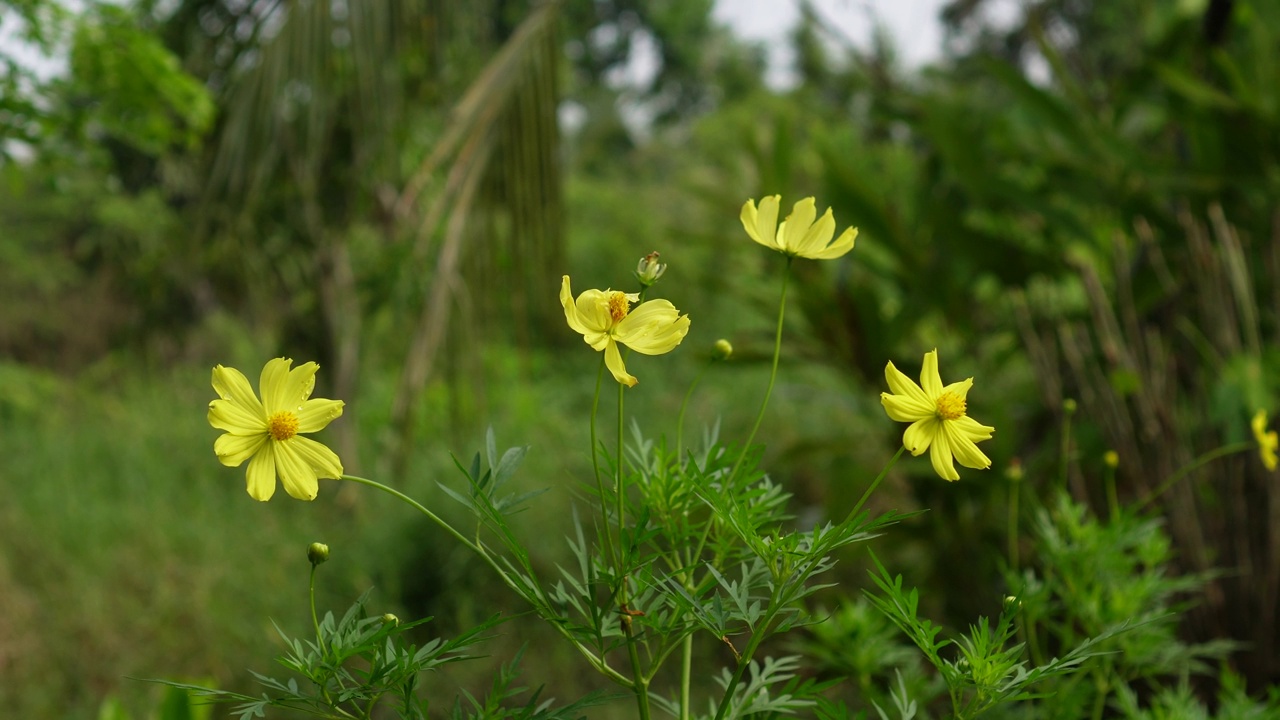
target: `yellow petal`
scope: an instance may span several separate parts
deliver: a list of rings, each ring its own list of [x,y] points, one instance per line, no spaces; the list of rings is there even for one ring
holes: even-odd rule
[[[935,442],[939,431],[938,421],[935,415],[913,422],[904,433],[903,443],[907,450],[915,456],[919,456]]]
[[[904,422],[911,422],[935,416],[935,407],[920,402],[910,397],[902,395],[892,395],[888,393],[881,393],[882,404],[890,418],[895,421]]]
[[[761,199],[758,211],[753,200],[748,200],[743,206],[740,219],[748,235],[756,242],[775,251],[779,250],[777,239],[777,218],[780,199],[780,195],[772,195]]]
[[[584,329],[580,332],[588,333],[608,332],[614,324],[609,308],[608,292],[592,289],[583,292],[577,299],[575,305],[578,319]]]
[[[942,393],[951,392],[962,400],[967,398],[967,394],[973,383],[973,378],[971,377],[965,380],[950,384],[942,388]]]
[[[966,467],[976,469],[985,469],[991,467],[991,461],[964,432],[958,429],[956,421],[944,421],[942,425],[949,445],[957,460]]]
[[[325,478],[340,479],[343,474],[343,468],[339,457],[328,447],[311,439],[299,436],[295,436],[288,441],[299,457],[312,468],[318,477]]]
[[[562,276],[562,284],[559,297],[563,307],[568,325],[577,332],[585,334],[590,331],[579,317],[577,307],[572,294],[570,286],[570,279],[568,275]]]
[[[261,373],[259,385],[263,407],[268,415],[283,410],[293,410],[284,403],[290,367],[293,360],[286,358],[276,358],[267,362]]]
[[[282,484],[289,495],[300,500],[314,500],[318,493],[318,484],[316,470],[302,458],[291,441],[273,443],[277,470]]]
[[[319,431],[325,427],[333,420],[341,416],[343,412],[344,401],[316,398],[305,401],[295,414],[299,422],[298,433],[311,433]]]
[[[638,382],[637,378],[628,374],[616,342],[610,341],[605,349],[605,364],[612,374],[616,381],[629,387],[633,387]]]
[[[248,494],[255,499],[261,501],[267,501],[274,495],[276,484],[276,467],[273,448],[273,443],[265,443],[259,452],[254,455],[249,463],[246,476]]]
[[[934,413],[936,409],[936,401],[927,396],[919,386],[904,374],[897,370],[893,363],[889,362],[886,366],[885,373],[886,381],[893,395],[900,396],[911,402],[921,416]]]
[[[212,384],[215,391],[222,399],[240,406],[249,414],[259,416],[262,422],[266,422],[267,414],[250,386],[246,377],[237,369],[216,365],[212,373]]]
[[[835,242],[816,252],[810,253],[807,257],[814,259],[833,259],[838,258],[846,254],[854,248],[855,242],[858,232],[856,228],[847,228]]]
[[[795,254],[797,250],[802,244],[811,227],[816,216],[816,200],[812,197],[808,197],[794,204],[792,212],[786,219],[784,228],[779,229],[779,243],[785,252]]]
[[[678,311],[669,301],[660,299],[646,302],[640,305],[618,324],[614,332],[614,339],[643,354],[654,355],[667,353],[679,345],[688,332],[690,321],[688,316],[680,316]]]
[[[942,392],[942,385],[938,369],[937,349],[925,354],[921,372],[921,387],[928,398],[935,401]]]
[[[995,428],[981,424],[969,416],[966,415],[954,420],[948,421],[950,425],[956,429],[962,435],[975,442],[990,439]]]
[[[296,411],[310,396],[314,389],[315,379],[319,366],[316,362],[307,362],[291,370],[286,378],[284,387],[281,392],[281,410]]]
[[[239,435],[251,435],[264,432],[267,428],[267,420],[262,416],[245,408],[241,404],[231,400],[215,400],[210,402],[207,417],[209,423],[215,428],[227,431]]]
[[[253,436],[245,436],[229,434],[222,435],[216,439],[214,450],[220,462],[224,465],[230,467],[237,467],[260,450],[268,437],[264,432]]]
[[[931,460],[933,467],[939,476],[948,481],[956,481],[960,479],[955,469],[951,450],[945,432],[939,432],[934,436],[931,451]]]
[[[799,257],[812,258],[827,246],[834,234],[835,228],[835,222],[830,207],[808,230],[792,251]]]

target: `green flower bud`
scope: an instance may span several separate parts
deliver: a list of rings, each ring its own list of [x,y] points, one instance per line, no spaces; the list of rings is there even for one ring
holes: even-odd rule
[[[1066,414],[1071,415],[1077,411],[1078,407],[1076,400],[1068,398],[1063,401],[1063,409]]]
[[[1012,482],[1019,482],[1024,478],[1024,472],[1020,458],[1015,457],[1010,459],[1004,471],[1005,477]]]
[[[1009,595],[1004,597],[1003,604],[1005,612],[1020,610],[1022,606],[1022,601],[1015,596]]]
[[[400,622],[399,618],[395,615],[391,613],[386,613],[381,618],[384,625],[389,625],[398,626]]]
[[[667,267],[665,263],[659,262],[659,253],[655,250],[641,258],[638,264],[635,272],[635,276],[643,288],[648,288],[655,284],[659,278],[663,275]]]
[[[732,356],[733,348],[731,344],[727,339],[722,338],[715,341],[712,356],[714,360],[727,360]]]
[[[326,561],[329,556],[329,549],[326,544],[318,542],[314,542],[309,545],[307,552],[307,557],[312,565],[316,566]]]
[[[1119,457],[1117,452],[1113,450],[1109,450],[1104,453],[1103,458],[1105,465],[1110,468],[1113,469],[1117,468],[1119,463]]]

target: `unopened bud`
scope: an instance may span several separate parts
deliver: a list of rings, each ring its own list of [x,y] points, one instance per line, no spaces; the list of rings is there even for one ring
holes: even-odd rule
[[[1109,450],[1104,453],[1103,458],[1105,465],[1110,468],[1113,469],[1117,468],[1119,463],[1119,457],[1117,452],[1113,450]]]
[[[326,544],[318,542],[314,542],[309,545],[307,552],[307,557],[312,565],[316,566],[326,561],[329,556],[329,549]]]
[[[1065,413],[1069,415],[1073,414],[1077,411],[1078,407],[1076,400],[1068,398],[1063,401],[1062,409]]]
[[[384,625],[398,626],[400,622],[399,618],[395,614],[389,613],[385,613],[381,619]]]
[[[712,356],[714,360],[727,360],[732,356],[733,348],[731,344],[727,339],[722,338],[715,341]]]
[[[655,284],[664,273],[667,267],[665,263],[659,262],[659,253],[654,251],[641,258],[638,264],[635,272],[635,276],[643,288],[648,288]]]
[[[1004,598],[1003,602],[1004,610],[1007,612],[1019,610],[1022,606],[1022,601],[1014,595],[1009,595]]]
[[[1004,471],[1005,477],[1012,482],[1017,482],[1022,480],[1024,476],[1023,466],[1019,458],[1015,457],[1010,459]]]

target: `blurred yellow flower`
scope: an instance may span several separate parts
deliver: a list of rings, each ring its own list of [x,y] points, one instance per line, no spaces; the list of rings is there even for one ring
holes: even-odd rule
[[[274,495],[277,474],[290,497],[312,501],[318,493],[318,478],[340,478],[344,472],[338,456],[322,444],[299,435],[319,431],[343,413],[343,401],[316,398],[308,399],[314,388],[317,363],[309,362],[291,370],[292,359],[278,358],[267,362],[260,375],[259,387],[262,397],[260,402],[241,371],[217,365],[212,371],[212,385],[221,399],[210,402],[207,418],[213,427],[227,432],[216,440],[214,448],[219,460],[226,466],[237,467],[248,460],[247,491],[255,500],[266,501]]]
[[[664,354],[675,348],[687,334],[690,323],[688,315],[680,315],[677,309],[667,300],[649,300],[632,309],[631,304],[639,301],[639,295],[610,290],[586,290],[575,301],[571,292],[569,275],[562,278],[560,297],[569,327],[584,335],[584,341],[596,350],[605,352],[605,364],[617,381],[630,387],[639,381],[627,372],[617,344],[621,343],[638,352],[648,355]]]
[[[1280,445],[1280,438],[1275,431],[1267,431],[1267,416],[1265,410],[1258,410],[1251,422],[1253,433],[1259,446],[1259,455],[1265,467],[1270,471],[1276,471],[1278,463],[1277,450]]]
[[[858,232],[856,228],[848,228],[832,243],[836,225],[830,207],[815,223],[816,211],[816,201],[812,196],[795,203],[791,213],[781,224],[777,223],[781,195],[775,195],[762,198],[758,209],[754,200],[748,200],[742,207],[740,218],[744,228],[750,237],[759,244],[789,256],[813,259],[835,259],[853,249]]]
[[[892,420],[912,423],[904,433],[903,444],[915,457],[930,449],[933,468],[944,480],[953,481],[960,479],[953,463],[953,457],[966,467],[980,469],[990,468],[991,462],[977,447],[975,443],[990,438],[995,428],[982,425],[965,414],[967,393],[973,382],[972,378],[943,387],[938,370],[937,353],[935,349],[924,356],[920,386],[903,374],[890,362],[886,365],[885,376],[892,393],[881,393],[882,404]]]

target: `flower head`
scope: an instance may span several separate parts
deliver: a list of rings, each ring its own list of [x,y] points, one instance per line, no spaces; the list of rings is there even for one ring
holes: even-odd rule
[[[570,287],[570,279],[566,274],[562,280],[560,298],[569,326],[584,336],[584,341],[596,350],[605,352],[605,363],[617,381],[630,387],[639,381],[627,372],[618,346],[619,342],[642,354],[655,355],[667,353],[678,346],[689,330],[690,320],[687,315],[681,315],[668,300],[649,300],[632,309],[631,305],[639,301],[639,295],[610,290],[587,290],[574,299]]]
[[[903,374],[889,361],[884,374],[892,393],[881,393],[882,404],[892,420],[912,423],[903,435],[903,444],[915,457],[931,449],[931,461],[936,472],[945,480],[954,481],[960,479],[953,463],[953,457],[966,467],[982,470],[991,466],[991,462],[977,447],[975,443],[990,438],[995,428],[982,425],[966,415],[967,393],[973,382],[972,378],[946,386],[942,385],[937,366],[937,350],[924,355],[920,386]]]
[[[652,287],[665,272],[668,264],[659,262],[660,253],[654,251],[642,257],[638,263],[634,275],[643,288]]]
[[[318,432],[343,413],[343,401],[316,398],[308,399],[313,389],[318,365],[311,361],[291,370],[292,359],[278,358],[267,362],[259,378],[260,402],[241,371],[217,365],[212,371],[212,385],[220,398],[209,403],[208,420],[213,427],[227,432],[216,440],[214,448],[219,459],[225,466],[236,467],[248,460],[247,489],[252,498],[262,501],[269,500],[275,492],[277,474],[288,494],[298,499],[313,500],[318,492],[318,478],[340,478],[343,472],[340,460],[329,448],[299,434]]]
[[[1267,416],[1265,410],[1259,410],[1254,416],[1251,423],[1253,434],[1259,446],[1259,455],[1264,465],[1268,471],[1275,471],[1278,465],[1277,448],[1280,448],[1280,438],[1275,431],[1267,431]]]
[[[795,203],[791,213],[781,224],[777,223],[781,195],[772,195],[761,199],[758,209],[754,200],[748,200],[742,207],[740,219],[748,235],[759,244],[789,256],[813,259],[834,259],[842,256],[853,248],[858,232],[856,228],[848,228],[832,243],[836,225],[830,207],[815,223],[816,211],[816,201],[812,196]]]

